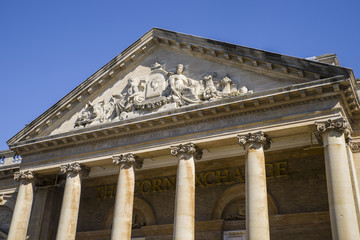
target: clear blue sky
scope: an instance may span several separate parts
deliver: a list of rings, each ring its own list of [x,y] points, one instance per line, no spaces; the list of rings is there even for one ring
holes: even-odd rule
[[[54,104],[88,77],[153,27],[157,27],[279,53],[303,58],[328,53],[338,54],[341,65],[353,69],[356,77],[360,78],[360,0],[335,1],[331,0],[273,1],[246,1],[232,0],[214,1],[210,0],[176,1],[148,0],[128,1],[84,0],[68,1],[4,1],[0,1],[0,88],[1,96],[0,107],[1,111],[0,122],[0,150],[7,149],[6,141]]]

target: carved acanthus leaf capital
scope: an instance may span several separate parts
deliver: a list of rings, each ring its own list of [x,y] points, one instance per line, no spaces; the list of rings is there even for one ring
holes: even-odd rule
[[[239,144],[245,146],[246,144],[250,144],[257,143],[262,145],[265,150],[270,148],[271,142],[271,140],[262,132],[257,132],[255,133],[249,133],[245,135],[238,135]]]
[[[90,170],[91,169],[77,162],[73,162],[75,163],[70,163],[63,165],[60,166],[60,170],[62,174],[65,174],[70,172],[75,173],[79,173],[83,175],[81,176],[87,176],[89,174]]]
[[[326,121],[322,122],[317,122],[315,123],[317,130],[320,134],[324,133],[327,131],[336,131],[342,133],[344,133],[347,138],[350,138],[350,132],[348,123],[343,117],[335,119],[330,119]]]
[[[112,156],[114,165],[120,165],[121,168],[123,168],[127,169],[133,166],[134,167],[138,169],[142,168],[143,163],[143,159],[141,159],[133,154],[131,153],[127,153],[129,154],[121,154],[117,156]]]
[[[186,143],[188,144],[181,144],[177,146],[172,146],[170,147],[171,151],[171,155],[175,156],[181,159],[187,159],[183,156],[186,154],[187,154],[194,157],[196,160],[200,160],[202,158],[202,154],[203,154],[202,150],[198,148],[195,144],[191,143]]]
[[[25,180],[29,181],[33,181],[35,177],[35,175],[32,171],[28,170],[24,170],[26,171],[22,171],[16,172],[14,174],[14,180],[17,181]]]

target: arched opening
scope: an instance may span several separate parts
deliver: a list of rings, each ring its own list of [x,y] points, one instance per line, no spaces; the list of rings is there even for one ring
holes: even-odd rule
[[[219,196],[214,205],[212,209],[210,218],[214,220],[216,219],[233,220],[238,220],[245,219],[245,184],[238,184],[227,189]],[[269,193],[267,198],[268,202],[268,209],[269,215],[274,215],[278,213],[278,209],[275,202]]]
[[[133,218],[132,228],[141,228],[142,226],[146,226],[155,225],[156,223],[155,216],[151,206],[144,200],[136,197],[135,199],[134,197]],[[113,206],[108,212],[105,218],[104,223],[104,229],[111,229],[112,225],[114,208]]]

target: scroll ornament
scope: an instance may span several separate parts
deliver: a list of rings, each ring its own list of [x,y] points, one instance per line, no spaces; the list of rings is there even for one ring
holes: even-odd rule
[[[89,174],[90,170],[89,168],[77,162],[73,162],[75,163],[70,163],[63,165],[60,166],[60,170],[62,174],[65,174],[71,172],[76,173],[80,173],[84,176],[87,176]]]
[[[250,133],[246,135],[238,135],[239,144],[245,146],[246,144],[257,143],[261,144],[265,150],[270,148],[271,142],[263,132],[258,132],[256,133]]]
[[[121,168],[127,169],[132,167],[132,166],[138,169],[142,168],[143,163],[143,159],[141,159],[133,154],[131,153],[127,153],[129,154],[121,154],[117,156],[112,156],[114,165],[120,165]]]
[[[322,133],[326,132],[328,130],[334,130],[343,133],[347,133],[345,132],[349,131],[347,121],[343,118],[340,118],[336,119],[330,119],[324,122],[316,122],[316,127],[319,132]]]
[[[14,175],[14,180],[17,181],[25,180],[32,181],[34,178],[35,177],[33,172],[29,170],[26,170],[24,171],[15,172]]]
[[[195,144],[191,143],[186,143],[188,144],[181,144],[177,146],[172,146],[170,147],[171,151],[171,155],[175,156],[179,158],[184,158],[183,155],[186,154],[193,156],[196,160],[200,160],[202,158],[202,154],[203,154],[202,150],[198,148]]]

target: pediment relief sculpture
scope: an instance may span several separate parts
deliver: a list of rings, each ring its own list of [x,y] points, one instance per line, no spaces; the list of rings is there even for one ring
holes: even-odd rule
[[[200,79],[193,79],[183,74],[184,68],[183,64],[177,64],[175,72],[167,72],[160,63],[156,62],[151,67],[151,72],[146,76],[139,78],[129,78],[127,86],[122,92],[113,93],[108,101],[103,100],[95,104],[90,102],[87,103],[80,113],[75,122],[75,128],[81,127],[130,118],[149,113],[168,109],[177,108],[187,105],[195,104],[199,104],[204,102],[213,101],[224,98],[254,93],[245,86],[238,88],[237,83],[233,82],[229,76],[224,76],[218,77],[217,73],[207,73]]]

